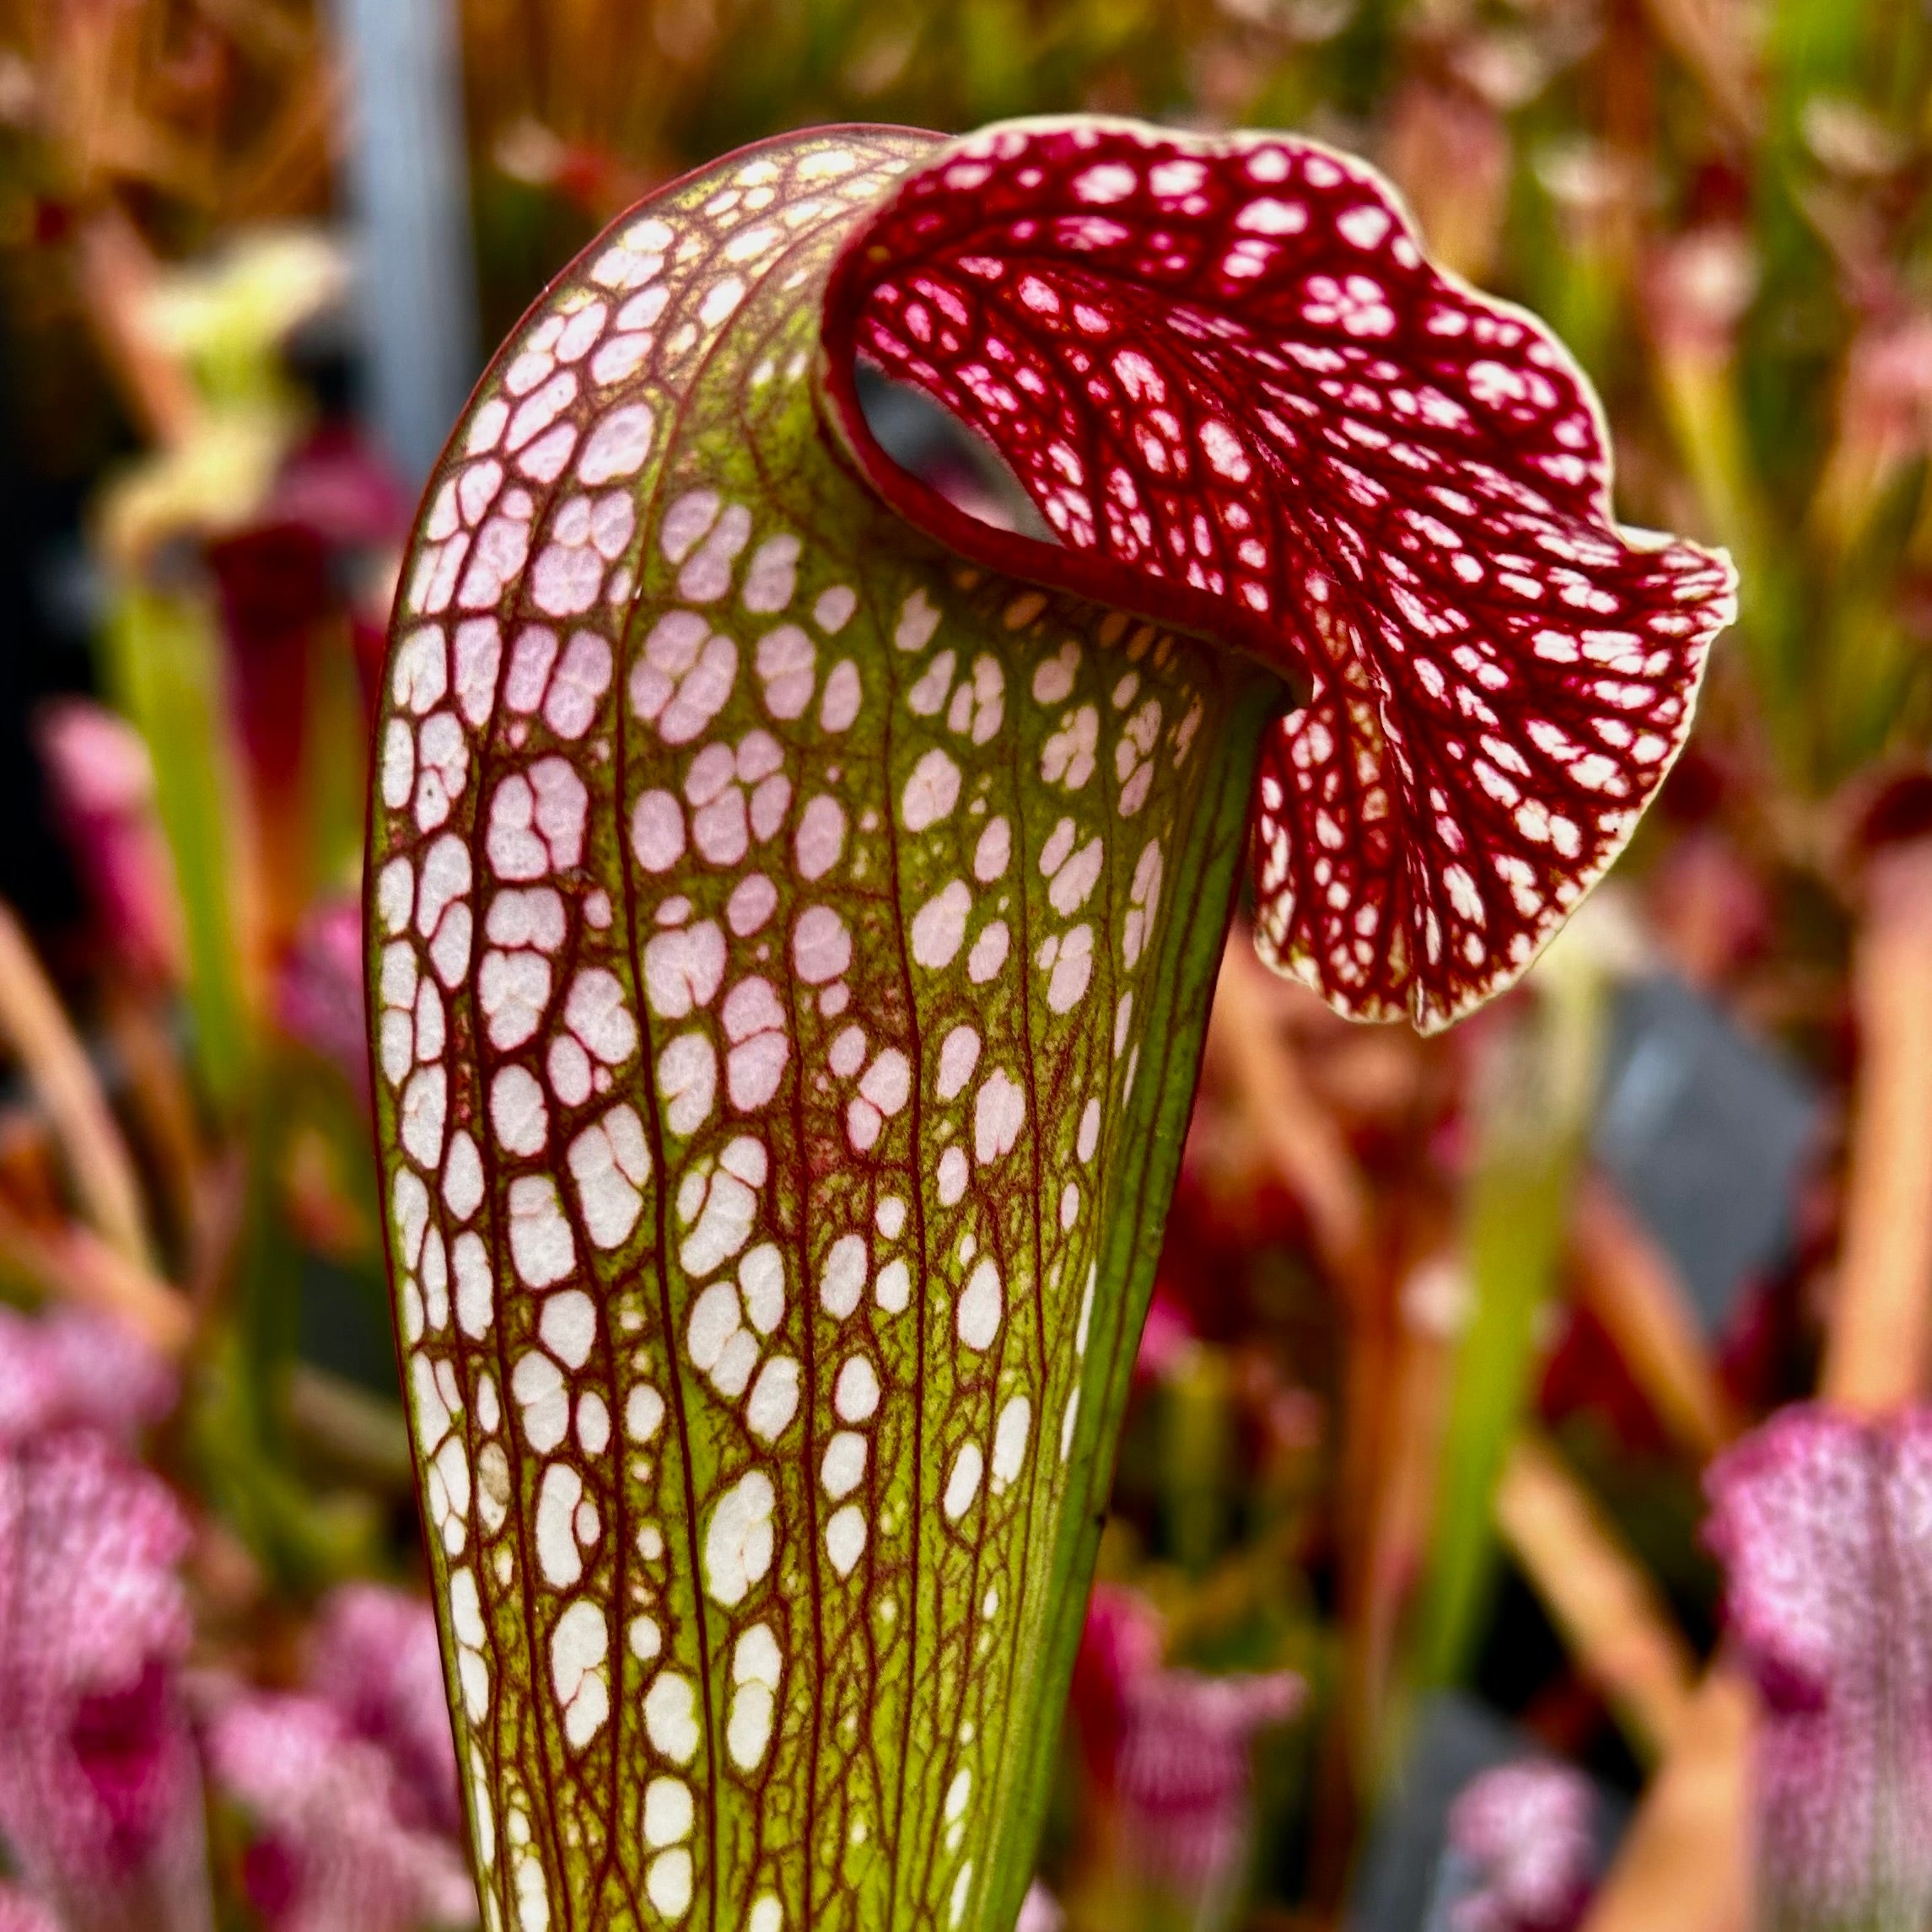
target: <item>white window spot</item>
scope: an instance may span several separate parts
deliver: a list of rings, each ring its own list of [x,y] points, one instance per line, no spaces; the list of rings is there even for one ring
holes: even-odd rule
[[[552,977],[548,961],[532,950],[520,950],[508,954],[492,950],[485,953],[478,975],[477,994],[490,1042],[498,1052],[509,1052],[522,1046],[536,1033],[550,998]]]
[[[601,967],[585,967],[578,971],[565,1001],[564,1021],[588,1052],[605,1065],[615,1067],[625,1063],[638,1048],[637,1025],[629,1012],[622,985],[614,974]]]
[[[1076,178],[1073,185],[1077,197],[1089,204],[1105,205],[1118,202],[1133,193],[1139,184],[1132,169],[1117,163],[1103,163],[1089,169]]]
[[[948,648],[938,654],[907,694],[907,705],[916,717],[934,716],[944,703],[949,692],[956,659],[955,652]]]
[[[826,1526],[825,1541],[826,1553],[833,1568],[842,1579],[849,1576],[863,1553],[869,1532],[865,1515],[858,1505],[848,1504],[835,1512]]]
[[[683,1219],[697,1223],[681,1246],[680,1261],[688,1275],[701,1279],[742,1250],[749,1237],[756,1208],[756,1188],[763,1187],[767,1171],[767,1157],[762,1144],[742,1137],[726,1146],[716,1170],[708,1176],[700,1169],[689,1170],[680,1190],[678,1205]]]
[[[1003,1288],[998,1267],[989,1256],[978,1261],[960,1296],[956,1311],[956,1330],[960,1341],[977,1352],[985,1353],[998,1334],[1004,1311]]]
[[[909,832],[922,833],[949,815],[957,803],[962,779],[959,767],[944,751],[935,748],[922,755],[904,787],[901,798],[901,821]]]
[[[401,1083],[414,1063],[416,1058],[413,1021],[409,1013],[391,1011],[384,1013],[380,1021],[379,1052],[385,1079],[393,1086]]]
[[[844,1027],[833,1040],[827,1052],[827,1063],[835,1074],[842,1079],[849,1079],[857,1073],[864,1061],[867,1041],[864,1030],[855,1023]]]
[[[442,1065],[419,1068],[405,1086],[399,1110],[399,1137],[410,1157],[428,1170],[439,1167],[447,1107],[447,1075]]]
[[[733,1695],[726,1739],[735,1763],[745,1772],[756,1768],[769,1743],[777,1693],[781,1682],[783,1658],[769,1625],[761,1623],[752,1625],[738,1640],[733,1651]],[[751,1920],[757,1920],[760,1913],[755,1907]]]
[[[826,1310],[841,1321],[848,1317],[857,1307],[869,1272],[869,1258],[864,1238],[854,1233],[839,1236],[829,1251],[820,1275],[820,1300]]]
[[[728,318],[742,301],[745,290],[745,283],[737,277],[729,277],[710,287],[703,297],[698,309],[699,319],[708,327],[716,326]]]
[[[546,1582],[558,1589],[571,1589],[582,1576],[583,1559],[574,1531],[574,1516],[584,1493],[582,1479],[574,1466],[559,1461],[546,1466],[539,1488],[535,1521],[535,1542],[539,1568]]]
[[[810,882],[822,877],[837,861],[842,851],[847,821],[842,807],[829,795],[819,794],[810,800],[804,808],[794,838],[794,853],[799,875]]]
[[[836,635],[850,619],[857,607],[857,595],[848,585],[837,585],[826,589],[815,602],[813,611],[814,621],[826,637]]]
[[[861,1078],[858,1087],[863,1098],[886,1118],[896,1117],[904,1108],[910,1096],[912,1079],[910,1063],[904,1053],[894,1047],[881,1051]]]
[[[643,1811],[643,1834],[647,1846],[654,1851],[681,1843],[690,1838],[695,1823],[695,1806],[691,1789],[682,1779],[668,1777],[654,1778],[646,1787]]]
[[[400,810],[408,803],[414,782],[414,738],[406,720],[391,718],[385,729],[381,768],[381,783],[384,803],[392,810]]]
[[[413,907],[415,893],[415,875],[408,858],[399,857],[387,863],[379,875],[378,886],[378,912],[385,931],[392,934],[402,932],[407,926]]]
[[[1105,849],[1101,840],[1096,836],[1057,870],[1048,890],[1048,899],[1054,910],[1063,918],[1070,917],[1084,905],[1099,879],[1105,863]]]
[[[584,1368],[596,1342],[597,1324],[595,1305],[584,1291],[573,1288],[557,1292],[544,1303],[539,1322],[539,1334],[546,1347],[570,1370]]]
[[[749,541],[751,527],[751,511],[742,504],[733,504],[724,509],[713,528],[681,568],[677,583],[681,595],[695,604],[708,604],[723,598],[730,589],[735,561]]]
[[[503,701],[507,709],[522,715],[535,713],[542,702],[557,649],[557,632],[544,626],[529,625],[519,635],[513,646],[509,670],[504,681]]]
[[[702,1032],[691,1031],[673,1039],[659,1055],[657,1065],[658,1090],[665,1106],[665,1122],[674,1133],[687,1138],[697,1132],[711,1116],[715,1104],[717,1071],[716,1054],[709,1038]]]
[[[1063,644],[1057,655],[1041,663],[1036,670],[1031,686],[1035,702],[1049,708],[1063,702],[1073,692],[1082,659],[1079,645],[1069,641]]]
[[[1044,783],[1064,785],[1068,791],[1081,790],[1094,772],[1099,734],[1098,709],[1091,703],[1081,706],[1062,728],[1049,736],[1041,751],[1041,774]]]
[[[528,1157],[541,1153],[548,1140],[548,1114],[541,1088],[532,1074],[521,1065],[513,1064],[500,1069],[491,1086],[491,1121],[498,1144],[510,1154]]]
[[[737,646],[730,638],[714,632],[698,612],[681,610],[666,613],[652,629],[631,672],[628,689],[632,711],[641,722],[654,724],[665,744],[688,744],[700,736],[730,696],[737,674]]]
[[[1136,864],[1130,890],[1130,907],[1122,925],[1122,961],[1129,971],[1137,966],[1152,932],[1154,918],[1158,904],[1163,871],[1162,848],[1157,838],[1145,845]]]
[[[747,1316],[760,1335],[770,1336],[783,1316],[784,1299],[784,1273],[782,1255],[776,1246],[767,1241],[751,1250],[739,1267],[738,1279]]]
[[[552,870],[568,870],[580,863],[588,807],[588,794],[583,782],[565,760],[553,756],[539,760],[527,773],[512,772],[499,782],[492,797],[487,849],[496,875],[508,881],[535,880]]]
[[[967,1442],[956,1453],[943,1496],[943,1506],[949,1519],[956,1522],[971,1505],[977,1495],[983,1471],[983,1456],[977,1444]]]
[[[842,733],[850,728],[858,715],[862,702],[862,682],[857,663],[850,659],[841,659],[828,675],[820,708],[820,726],[829,733]]]
[[[955,1145],[946,1148],[941,1154],[936,1170],[939,1197],[942,1205],[955,1206],[965,1193],[970,1173],[969,1163],[963,1149]]]
[[[593,722],[612,675],[612,657],[610,644],[595,632],[579,631],[572,636],[553,678],[544,708],[545,721],[558,736],[569,741],[582,738]]]
[[[630,1237],[642,1208],[642,1191],[652,1168],[641,1117],[629,1103],[621,1103],[579,1134],[570,1144],[567,1160],[577,1187],[586,1230],[595,1246],[607,1251],[619,1246]]]
[[[638,861],[647,871],[656,874],[669,870],[682,857],[685,848],[685,830],[682,808],[674,794],[665,789],[654,789],[641,794],[633,808],[632,820],[632,847]]]
[[[480,1339],[487,1333],[493,1321],[494,1278],[484,1243],[475,1232],[459,1235],[452,1250],[451,1266],[456,1285],[455,1311],[459,1327],[471,1339]]]
[[[1031,1429],[1032,1410],[1029,1398],[1023,1395],[1012,1397],[1002,1409],[996,1426],[991,1464],[993,1493],[997,1495],[1004,1493],[1017,1478],[1023,1466]]]
[[[646,1384],[638,1384],[632,1388],[627,1396],[624,1418],[626,1436],[633,1443],[641,1445],[650,1441],[662,1423],[665,1412],[663,1398],[655,1389]]]
[[[626,403],[605,413],[591,433],[579,464],[578,476],[587,486],[596,487],[635,476],[648,455],[654,432],[654,414],[648,403]]]
[[[700,1738],[694,1688],[690,1680],[674,1671],[664,1671],[654,1681],[643,1701],[646,1732],[654,1748],[675,1764],[687,1765],[696,1754]]]
[[[1023,1089],[1002,1069],[997,1068],[981,1085],[975,1101],[975,1152],[982,1166],[1004,1157],[1014,1145],[1025,1117],[1025,1099]]]
[[[727,1090],[733,1107],[740,1112],[752,1111],[767,1104],[777,1091],[790,1051],[783,1010],[769,981],[755,975],[735,984],[726,995],[721,1013],[726,1033],[732,1044],[726,1057]]]
[[[1011,858],[1011,829],[1008,819],[1002,815],[993,819],[983,830],[976,847],[973,861],[974,877],[982,884],[989,884],[1004,875]]]
[[[420,717],[432,709],[445,696],[448,682],[448,666],[444,636],[439,625],[426,625],[410,633],[396,650],[391,679],[391,696],[396,705]]]
[[[581,1598],[565,1610],[552,1634],[551,1653],[552,1687],[563,1715],[566,1739],[573,1749],[581,1750],[599,1733],[611,1713],[608,1675],[610,1641],[608,1622],[601,1607]]]
[[[757,1374],[746,1407],[746,1423],[752,1432],[767,1443],[775,1443],[793,1420],[798,1407],[800,1391],[799,1364],[790,1357],[779,1356],[768,1359]]]
[[[842,976],[849,967],[852,957],[851,937],[842,918],[828,906],[812,906],[801,913],[793,929],[793,957],[794,967],[804,983],[811,986],[823,985]]]
[[[714,1601],[728,1607],[740,1604],[769,1570],[773,1553],[775,1493],[769,1476],[754,1469],[726,1491],[713,1510],[705,1534],[704,1558],[707,1591]]]
[[[540,1455],[549,1455],[570,1431],[570,1396],[564,1387],[564,1373],[550,1358],[534,1350],[519,1359],[510,1374],[510,1391],[524,1416],[524,1440]]]
[[[1065,863],[1074,847],[1078,832],[1074,820],[1068,816],[1063,816],[1057,823],[1041,849],[1038,863],[1041,875],[1051,880]]]
[[[419,1265],[420,1254],[428,1221],[429,1196],[423,1181],[414,1173],[406,1171],[397,1174],[392,1188],[391,1203],[392,1219],[398,1241],[400,1255],[406,1267],[412,1270]]]
[[[1364,204],[1348,211],[1337,219],[1335,226],[1346,239],[1364,250],[1375,248],[1387,236],[1392,224],[1390,216],[1384,209],[1371,204]]]
[[[654,1908],[667,1919],[681,1919],[690,1907],[693,1893],[693,1870],[691,1853],[681,1848],[661,1853],[651,1861],[646,1870],[646,1893]]]
[[[842,1500],[863,1481],[868,1451],[865,1437],[852,1430],[839,1430],[831,1434],[821,1464],[821,1483],[826,1494],[835,1501]]]
[[[753,662],[761,684],[766,709],[775,718],[788,722],[800,718],[810,706],[815,679],[816,649],[809,636],[798,625],[786,624],[767,633],[758,643]]]
[[[988,923],[982,931],[968,955],[967,967],[969,979],[976,985],[983,985],[997,976],[1005,963],[1010,948],[1010,933],[1004,920],[997,919]]]
[[[772,614],[786,609],[794,593],[801,541],[796,535],[784,535],[768,539],[755,551],[749,564],[741,597],[745,608],[754,614]]]
[[[1057,1015],[1071,1012],[1084,996],[1090,982],[1094,961],[1092,928],[1084,923],[1070,930],[1060,941],[1049,964],[1051,970],[1047,996],[1048,1009]]]
[[[964,1090],[977,1067],[982,1047],[981,1036],[974,1027],[961,1025],[950,1031],[941,1045],[936,1094],[940,1101],[950,1101]]]
[[[575,1106],[584,1104],[590,1096],[592,1084],[590,1063],[579,1043],[569,1034],[559,1034],[552,1039],[546,1057],[546,1070],[553,1094],[564,1106]]]
[[[546,1288],[569,1275],[574,1264],[574,1248],[569,1225],[562,1213],[553,1181],[543,1176],[521,1176],[512,1181],[509,1195],[510,1247],[513,1262],[520,1280],[530,1288]]]
[[[753,873],[742,879],[734,889],[727,903],[725,916],[734,934],[744,939],[757,933],[769,919],[778,903],[778,890],[770,878],[762,873]]]
[[[876,1411],[881,1393],[877,1375],[868,1358],[855,1354],[842,1364],[835,1386],[834,1406],[841,1419],[854,1424],[869,1419]]]
[[[902,1259],[894,1259],[880,1270],[875,1284],[875,1298],[880,1309],[890,1315],[903,1312],[910,1300],[910,1274],[907,1263]]]
[[[464,842],[453,834],[446,834],[438,839],[424,859],[417,905],[417,931],[426,938],[435,933],[446,909],[470,892],[472,875],[469,851]]]
[[[711,1004],[723,980],[726,948],[723,933],[714,922],[708,920],[689,928],[657,933],[646,944],[644,955],[646,993],[653,1011],[663,1019],[679,1020]]]
[[[486,923],[487,936],[497,945],[512,948],[533,947],[541,952],[553,953],[561,948],[567,933],[562,899],[553,889],[543,887],[528,890],[507,890],[498,892],[492,900]]]
[[[479,406],[471,419],[466,445],[466,453],[473,456],[482,455],[494,448],[509,417],[509,403],[500,396],[492,398]]]
[[[474,1137],[466,1130],[459,1130],[451,1137],[443,1176],[443,1196],[446,1208],[459,1224],[469,1220],[482,1202],[483,1178],[479,1153]]]
[[[895,629],[894,642],[900,650],[910,653],[924,649],[939,626],[940,614],[921,589],[913,590],[903,605]]]
[[[913,918],[911,928],[911,952],[916,963],[932,971],[950,966],[963,944],[966,919],[972,905],[971,893],[963,880],[954,879],[944,886]]]
[[[716,1367],[733,1335],[739,1332],[740,1310],[736,1288],[729,1281],[715,1283],[703,1290],[694,1303],[686,1326],[686,1348],[693,1364],[701,1373],[710,1374]]]
[[[659,542],[664,556],[673,566],[680,565],[713,527],[722,508],[722,499],[715,491],[697,489],[679,498],[668,507],[659,531]]]

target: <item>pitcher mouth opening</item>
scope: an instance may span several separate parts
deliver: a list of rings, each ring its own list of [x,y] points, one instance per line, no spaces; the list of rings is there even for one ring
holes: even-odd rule
[[[866,427],[883,455],[897,468],[977,524],[1056,548],[1064,547],[993,444],[924,391],[891,378],[878,363],[862,355],[853,363],[853,389]]]

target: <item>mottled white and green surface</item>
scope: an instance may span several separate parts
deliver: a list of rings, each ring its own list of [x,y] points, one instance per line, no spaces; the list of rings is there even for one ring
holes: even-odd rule
[[[823,281],[842,236],[928,143],[915,135],[844,131],[756,149],[686,181],[591,251],[550,291],[500,356],[450,445],[404,576],[388,673],[369,879],[379,1111],[392,1275],[487,1926],[522,1932],[682,1925],[730,1932],[1006,1931],[1024,1890],[1123,1394],[1184,1127],[1263,726],[1286,690],[1236,655],[966,568],[915,538],[831,454],[811,384]]]

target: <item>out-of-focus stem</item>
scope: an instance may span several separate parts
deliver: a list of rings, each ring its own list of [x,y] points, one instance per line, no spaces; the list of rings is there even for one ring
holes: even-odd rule
[[[1472,1302],[1456,1349],[1443,1440],[1440,1489],[1425,1580],[1418,1600],[1413,1676],[1418,1689],[1452,1684],[1466,1670],[1493,1581],[1495,1530],[1493,1498],[1536,1368],[1537,1317],[1555,1283],[1596,1076],[1606,976],[1587,942],[1568,936],[1536,978],[1541,1000],[1492,1039],[1477,1103],[1479,1152],[1469,1189],[1465,1239]]]
[[[1224,952],[1205,1050],[1212,1072],[1235,1095],[1273,1174],[1304,1208],[1322,1263],[1353,1297],[1360,1291],[1367,1271],[1368,1192],[1359,1168],[1330,1112],[1310,1095],[1294,1055],[1281,1038],[1272,1009],[1282,986],[1260,961],[1248,933],[1236,927]]]
[[[109,987],[102,1017],[107,1039],[126,1075],[125,1101],[139,1142],[157,1171],[159,1207],[171,1212],[177,1227],[192,1229],[198,1204],[202,1152],[193,1101],[181,1061],[169,1036],[163,1008],[140,993],[125,988]]]
[[[1445,1404],[1454,1351],[1453,1309],[1440,1305],[1467,1294],[1460,1268],[1446,1257],[1437,1257],[1413,1272],[1402,1295],[1402,1332],[1394,1349],[1378,1482],[1370,1499],[1359,1615],[1349,1619],[1344,1659],[1346,1694],[1362,1746],[1357,1777],[1365,1789],[1373,1789],[1390,1768],[1386,1760],[1392,1738],[1388,1719],[1403,1612],[1409,1602],[1425,1553],[1438,1478]]]
[[[1643,9],[1658,36],[1695,75],[1714,108],[1736,134],[1751,142],[1759,137],[1763,117],[1754,38],[1746,8],[1730,0],[1644,0]]]
[[[1661,1756],[1681,1735],[1692,1699],[1696,1666],[1687,1645],[1649,1577],[1549,1447],[1527,1432],[1512,1446],[1498,1485],[1495,1506],[1499,1530],[1523,1573],[1550,1612],[1585,1675],[1604,1693],[1633,1744],[1646,1756]]]
[[[39,1293],[122,1321],[161,1355],[179,1359],[190,1345],[194,1325],[189,1301],[143,1266],[129,1259],[85,1227],[71,1224],[53,1234],[35,1227],[0,1208],[0,1267]]]
[[[1683,1287],[1668,1258],[1602,1181],[1590,1181],[1583,1188],[1571,1230],[1572,1256],[1582,1297],[1603,1327],[1666,1429],[1703,1461],[1736,1434],[1738,1424],[1733,1405],[1716,1377],[1690,1312]]]
[[[1258,960],[1249,934],[1237,925],[1224,948],[1204,1051],[1209,1074],[1236,1099],[1246,1128],[1274,1178],[1302,1207],[1320,1262],[1337,1289],[1349,1332],[1337,1485],[1342,1598],[1345,1605],[1342,1750],[1348,1775],[1335,1779],[1334,1802],[1345,1805],[1344,1790],[1370,1784],[1386,1670],[1375,1649],[1375,1580],[1372,1542],[1388,1477],[1389,1416],[1396,1392],[1397,1337],[1372,1266],[1368,1186],[1331,1111],[1313,1095],[1276,1017],[1285,988]]]
[[[1922,838],[1882,850],[1870,864],[1864,923],[1851,980],[1860,1044],[1843,1241],[1820,1389],[1826,1400],[1866,1413],[1886,1413],[1921,1397],[1925,1385],[1929,1327],[1932,1327],[1932,838]]]
[[[131,218],[117,205],[107,204],[89,218],[78,232],[78,259],[82,289],[97,338],[135,418],[158,444],[176,447],[187,440],[200,418],[200,403],[187,369],[155,342],[143,321],[143,310],[157,280],[157,264]]]
[[[144,1268],[151,1266],[151,1251],[134,1165],[85,1052],[10,908],[0,904],[0,1028],[32,1084],[65,1154],[70,1179],[86,1217],[127,1261]]]
[[[336,1471],[393,1494],[407,1494],[413,1479],[408,1434],[400,1409],[336,1375],[299,1363],[289,1373],[287,1394],[288,1422],[304,1448]]]
[[[109,661],[119,701],[148,743],[155,763],[157,810],[173,853],[185,917],[196,1056],[207,1095],[224,1119],[239,1111],[247,1091],[261,976],[253,829],[245,809],[218,641],[208,611],[192,599],[129,583],[123,587],[109,631]]]
[[[1754,1703],[1750,1687],[1736,1673],[1720,1666],[1708,1675],[1685,1710],[1673,1748],[1649,1789],[1580,1932],[1747,1932],[1749,1922],[1747,1765]]]

